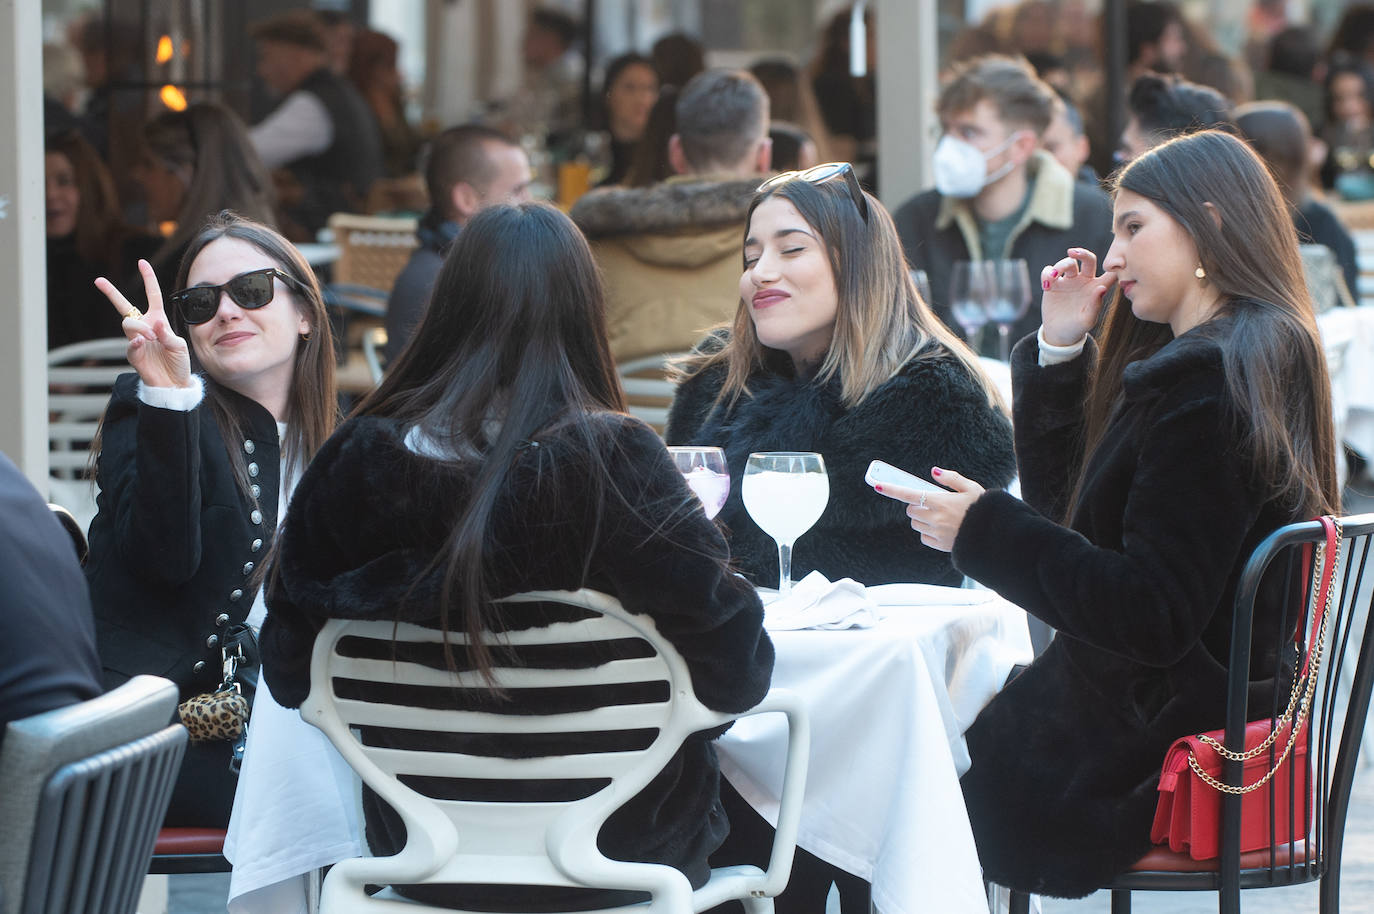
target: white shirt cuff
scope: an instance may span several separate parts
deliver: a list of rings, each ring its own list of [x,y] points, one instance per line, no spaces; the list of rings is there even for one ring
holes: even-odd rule
[[[1037,333],[1037,338],[1039,350],[1039,365],[1043,367],[1068,362],[1079,357],[1082,353],[1086,343],[1086,335],[1075,343],[1065,346],[1061,346],[1050,344],[1045,339],[1042,326]]]
[[[153,407],[181,411],[190,411],[199,405],[204,395],[203,381],[197,374],[191,374],[191,386],[183,388],[179,387],[155,387],[147,386],[140,379],[138,393],[140,401]]]

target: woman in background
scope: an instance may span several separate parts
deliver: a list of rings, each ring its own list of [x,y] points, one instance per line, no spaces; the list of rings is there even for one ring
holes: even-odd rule
[[[608,186],[622,183],[630,169],[637,145],[645,135],[651,112],[659,95],[659,79],[649,58],[636,53],[629,53],[612,60],[607,66],[603,89],[604,121],[610,142],[610,169],[599,186]]]
[[[406,118],[402,78],[397,65],[398,46],[396,41],[384,33],[365,28],[353,36],[347,74],[373,113],[382,145],[383,157],[383,172],[386,177],[397,178],[415,173],[421,138]]]
[[[274,191],[270,176],[249,139],[244,124],[234,112],[218,103],[198,102],[181,111],[165,111],[143,127],[143,150],[135,176],[144,190],[150,223],[173,227],[150,259],[163,287],[173,287],[178,269],[191,241],[212,215],[227,210],[269,227],[275,227]]]
[[[76,130],[70,130],[50,136],[45,143],[45,214],[48,305],[48,348],[54,349],[67,344],[122,335],[119,318],[93,284],[97,276],[111,275],[125,282],[136,275],[129,265],[154,253],[159,240],[123,223],[112,176],[93,148]],[[134,293],[136,304],[144,303],[142,292]]]

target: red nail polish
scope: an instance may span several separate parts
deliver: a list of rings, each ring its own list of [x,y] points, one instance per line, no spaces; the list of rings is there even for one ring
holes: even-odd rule
[[[932,468],[932,476],[940,476],[942,472],[939,468]]]
[[[1057,278],[1060,274],[1060,272],[1056,269],[1052,271],[1052,277],[1053,277]]]
[[[875,491],[880,492],[884,491],[882,485],[879,484],[874,486],[875,490]]]
[[[1042,282],[1043,290],[1048,291],[1050,288],[1050,281],[1046,280]]]

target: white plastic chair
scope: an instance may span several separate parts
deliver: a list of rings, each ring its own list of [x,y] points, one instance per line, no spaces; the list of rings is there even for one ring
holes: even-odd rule
[[[618,364],[617,369],[628,403],[629,413],[651,425],[661,434],[665,429],[672,401],[675,394],[675,385],[665,377],[667,366],[670,361],[686,355],[688,353],[667,353],[635,359]]]
[[[66,507],[71,512],[82,529],[87,529],[96,509],[94,488],[86,474],[90,455],[89,450],[117,377],[132,370],[126,358],[128,341],[123,336],[75,343],[52,350],[47,355],[49,394],[49,457],[50,471],[48,500]]]
[[[494,711],[438,710],[340,697],[336,689],[348,680],[443,688],[486,689],[486,683],[477,672],[455,672],[393,658],[391,643],[439,644],[444,637],[436,630],[385,621],[329,620],[317,637],[312,658],[310,695],[300,710],[303,718],[323,731],[368,786],[401,815],[408,841],[396,856],[350,859],[333,866],[325,881],[320,912],[413,912],[433,909],[401,899],[389,890],[368,898],[365,884],[462,883],[565,886],[648,892],[651,902],[613,910],[675,914],[701,911],[730,899],[741,899],[751,914],[770,914],[773,897],[785,887],[794,851],[809,750],[809,726],[800,702],[791,694],[775,689],[756,707],[739,715],[710,711],[694,696],[687,664],[648,617],[627,612],[610,596],[583,589],[576,592],[537,592],[508,597],[507,602],[554,602],[589,610],[587,619],[488,636],[488,643],[520,651],[541,645],[582,644],[634,638],[648,643],[654,654],[581,669],[496,668],[496,682],[511,697]],[[689,735],[749,714],[780,712],[788,716],[789,743],[777,831],[767,872],[745,865],[713,870],[709,882],[694,892],[683,873],[667,865],[613,861],[598,852],[596,837],[605,819],[658,774]],[[382,748],[363,744],[355,730],[372,726],[429,734],[516,734],[633,731],[658,731],[649,746],[574,755],[511,759],[448,752]],[[402,779],[427,776],[491,781],[603,779],[608,783],[585,798],[566,801],[508,802],[432,799],[402,784]],[[660,702],[609,704],[578,713],[521,714],[520,690],[640,683],[666,682],[666,698]],[[449,639],[461,656],[464,635],[450,632]],[[358,638],[383,643],[358,651]]]

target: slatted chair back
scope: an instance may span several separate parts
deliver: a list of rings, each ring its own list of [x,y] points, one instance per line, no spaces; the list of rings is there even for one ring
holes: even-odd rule
[[[0,911],[4,914],[133,914],[160,825],[166,812],[187,739],[185,728],[169,724],[178,700],[174,684],[154,676],[136,676],[115,690],[88,701],[9,723],[0,757],[0,817],[8,837],[0,846]]]
[[[1326,631],[1311,701],[1310,722],[1299,745],[1306,749],[1309,795],[1290,787],[1282,771],[1259,788],[1270,838],[1269,848],[1242,853],[1240,846],[1242,793],[1218,793],[1221,815],[1220,857],[1201,861],[1159,847],[1111,883],[1113,914],[1129,914],[1132,891],[1215,891],[1222,914],[1240,914],[1240,890],[1317,882],[1321,914],[1337,913],[1345,825],[1374,683],[1374,627],[1368,624],[1374,589],[1374,563],[1369,562],[1374,513],[1341,519],[1340,554],[1325,615]],[[1229,669],[1225,746],[1234,750],[1243,746],[1246,721],[1280,718],[1289,702],[1290,690],[1281,688],[1263,708],[1249,704],[1250,676],[1291,682],[1296,651],[1282,651],[1265,671],[1252,666],[1254,644],[1307,643],[1321,610],[1314,599],[1313,575],[1321,572],[1315,561],[1304,560],[1303,549],[1321,542],[1325,533],[1317,521],[1280,527],[1256,548],[1242,572],[1236,598]],[[1277,763],[1287,741],[1278,740],[1254,762],[1226,762],[1222,781],[1233,788],[1252,784]],[[1296,608],[1284,617],[1271,613],[1273,629],[1255,631],[1255,606],[1278,582]],[[1027,896],[1013,892],[1011,911],[1026,910]]]
[[[312,660],[311,691],[301,715],[325,733],[365,783],[402,816],[408,842],[397,856],[348,860],[333,867],[325,882],[322,911],[417,910],[365,894],[366,884],[458,883],[565,886],[647,892],[654,900],[644,911],[684,914],[734,898],[746,899],[754,913],[772,910],[768,897],[783,889],[790,866],[805,774],[807,726],[794,697],[776,692],[749,713],[780,711],[788,715],[791,735],[778,839],[767,873],[748,866],[714,871],[709,885],[693,893],[685,876],[670,866],[612,861],[600,854],[595,836],[606,818],[659,774],[689,734],[727,723],[739,716],[712,711],[696,700],[685,661],[647,617],[626,612],[611,596],[585,591],[528,593],[507,599],[507,604],[558,604],[575,619],[487,636],[499,659],[492,675],[506,699],[493,699],[486,680],[473,670],[450,670],[442,658],[443,634],[433,629],[384,621],[329,621],[317,637]],[[585,740],[582,754],[554,755],[533,747],[553,736]],[[548,658],[571,649],[597,665],[550,669]],[[463,658],[464,635],[449,633],[454,652]]]
[[[668,363],[688,353],[667,353],[637,359],[618,364],[617,370],[626,395],[629,413],[651,425],[660,435],[664,432],[676,386],[666,377]]]

